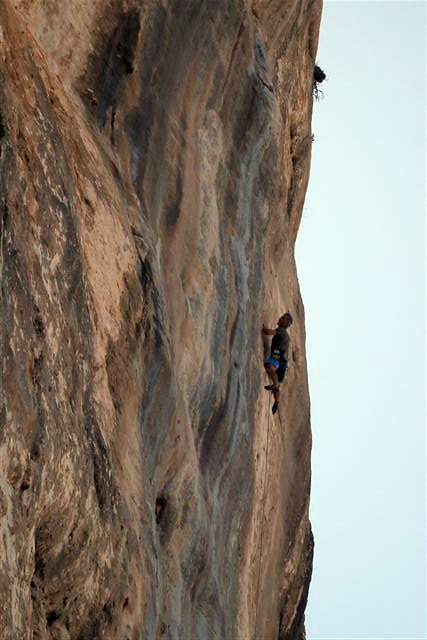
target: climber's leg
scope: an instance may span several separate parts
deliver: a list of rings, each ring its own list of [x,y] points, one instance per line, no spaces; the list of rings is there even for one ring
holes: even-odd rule
[[[278,391],[279,383],[277,373],[278,366],[277,368],[273,363],[269,361],[270,359],[265,363],[265,369],[273,384],[268,387],[267,390],[269,390],[273,391],[277,389]]]

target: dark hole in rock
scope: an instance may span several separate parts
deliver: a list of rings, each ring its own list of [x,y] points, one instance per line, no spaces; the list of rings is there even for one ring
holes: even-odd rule
[[[162,623],[160,627],[160,634],[163,635],[167,632],[166,631],[167,628],[165,623]]]
[[[25,480],[24,480],[21,485],[20,488],[21,491],[26,491],[30,486],[29,482]]]
[[[156,500],[155,511],[156,519],[156,523],[159,524],[163,515],[165,509],[167,504],[167,501],[165,497],[159,496]]]
[[[5,226],[7,222],[9,214],[9,211],[8,206],[6,202],[3,202],[3,209],[2,216],[3,226]]]
[[[50,612],[49,612],[46,619],[47,621],[47,626],[51,626],[59,617],[58,613],[54,610]]]
[[[123,604],[123,609],[127,608],[129,603],[129,599],[130,598],[126,597]]]
[[[33,364],[35,370],[39,370],[42,368],[44,359],[44,358],[42,351],[38,357],[34,357]]]
[[[5,128],[3,121],[3,119],[1,113],[0,114],[0,140],[4,137],[6,133]]]
[[[148,296],[148,290],[150,285],[153,279],[153,275],[151,267],[148,259],[144,260],[140,259],[140,264],[139,279],[143,290],[144,296]]]
[[[138,339],[141,336],[142,332],[142,320],[140,320],[136,323],[135,328],[135,334]]]
[[[41,337],[45,335],[44,334],[45,330],[43,321],[41,317],[40,316],[36,316],[33,320],[33,326],[36,334]]]
[[[40,455],[40,449],[39,444],[35,442],[35,443],[32,444],[30,452],[30,456],[33,461],[37,461],[39,459]]]
[[[106,620],[111,624],[113,620],[113,608],[115,604],[114,601],[112,602],[109,601],[105,603],[103,607],[103,611],[105,615]]]

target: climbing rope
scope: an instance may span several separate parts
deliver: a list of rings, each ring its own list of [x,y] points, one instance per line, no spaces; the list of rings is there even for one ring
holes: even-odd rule
[[[255,624],[255,631],[254,640],[257,640],[258,608],[259,610],[259,590],[260,582],[261,564],[263,544],[264,515],[265,513],[266,489],[267,476],[269,443],[270,423],[270,416],[271,394],[269,394],[268,418],[267,427],[267,436],[264,474],[263,493],[262,501],[263,505],[262,510],[261,531],[260,538],[260,546],[258,566],[258,573],[256,595]]]

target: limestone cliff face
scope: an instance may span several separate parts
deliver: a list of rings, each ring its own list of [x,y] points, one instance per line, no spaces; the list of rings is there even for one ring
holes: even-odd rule
[[[0,261],[1,293],[0,587],[0,637],[6,640],[43,639],[264,639],[298,640],[302,634],[313,547],[308,515],[311,441],[304,341],[304,320],[293,255],[309,172],[313,73],[321,8],[319,0],[2,0],[0,7]],[[278,415],[271,416],[263,366],[262,322],[272,326],[285,309],[292,311],[291,358]]]

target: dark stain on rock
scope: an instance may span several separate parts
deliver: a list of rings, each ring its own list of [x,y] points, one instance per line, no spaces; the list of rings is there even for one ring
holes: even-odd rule
[[[125,129],[129,140],[131,151],[131,167],[136,189],[139,193],[139,185],[145,172],[145,165],[151,131],[156,115],[157,107],[158,98],[153,88],[154,81],[165,52],[164,42],[167,25],[167,13],[164,7],[159,6],[155,9],[151,10],[148,17],[147,26],[144,30],[144,39],[139,56],[141,62],[139,76],[139,84],[143,88],[137,106],[128,114],[125,120]],[[157,65],[147,64],[147,60],[157,61]]]
[[[35,532],[35,569],[33,582],[37,585],[40,581],[43,582],[45,575],[46,563],[45,556],[47,548],[46,543],[46,531],[42,527],[38,527]]]
[[[115,146],[115,127],[116,113],[116,109],[117,108],[113,107],[111,113],[110,127],[111,131],[110,139],[112,146]]]
[[[161,298],[158,290],[154,283],[153,272],[148,258],[143,259],[139,256],[140,264],[140,268],[138,274],[144,300],[143,324],[144,328],[145,337],[153,336],[156,351],[159,350],[164,346],[164,341],[162,333],[162,311]],[[138,330],[141,333],[141,321]]]
[[[34,386],[36,387],[40,387],[40,376],[43,365],[44,357],[42,352],[38,355],[40,356],[35,356],[33,359],[32,374],[32,381]]]
[[[8,219],[9,215],[9,211],[7,202],[4,199],[1,204],[1,220],[0,239],[4,233]]]
[[[6,133],[6,131],[2,114],[0,111],[0,141],[5,137]]]
[[[93,479],[98,502],[101,511],[103,511],[111,504],[112,498],[110,491],[109,465],[109,462],[105,446],[101,438],[98,438],[96,442],[92,442]]]
[[[252,86],[247,86],[242,92],[242,98],[240,104],[236,105],[237,107],[234,122],[233,132],[234,150],[241,150],[243,142],[253,125],[254,117],[257,107],[258,97],[255,78],[251,78],[246,82]]]
[[[211,416],[207,424],[201,424],[199,428],[199,437],[201,441],[200,454],[200,464],[202,472],[206,473],[210,464],[212,451],[213,451],[216,439],[221,435],[222,425],[227,414],[229,396],[230,394],[231,374],[230,371],[227,380],[227,392],[225,400],[218,406]]]
[[[176,525],[177,519],[177,510],[170,495],[166,493],[162,493],[157,497],[155,505],[155,511],[156,523],[158,526],[160,544],[164,547],[169,543],[172,533]]]
[[[45,333],[45,330],[44,323],[40,314],[38,312],[33,318],[33,324],[34,330],[36,334],[39,338],[43,338]]]
[[[183,195],[183,187],[181,173],[179,169],[178,170],[176,180],[175,188],[171,203],[166,206],[165,216],[166,218],[166,223],[171,226],[176,224],[178,220],[180,212],[180,208]]]
[[[144,323],[142,318],[135,323],[135,336],[138,340],[139,339],[143,331],[143,327]]]
[[[115,498],[115,494],[112,479],[111,463],[109,454],[96,419],[95,413],[92,408],[88,408],[85,412],[86,418],[86,431],[93,468],[93,481],[99,507],[101,514],[106,515],[111,509]]]
[[[165,510],[166,509],[167,501],[165,497],[164,496],[160,496],[156,498],[155,508],[156,524],[160,524],[162,518]]]
[[[153,280],[153,276],[151,266],[148,259],[143,260],[140,256],[139,260],[140,260],[139,278],[144,297],[148,298],[149,288],[152,284]]]
[[[97,63],[101,69],[95,92],[97,107],[96,117],[97,123],[101,128],[105,126],[107,110],[111,107],[114,114],[116,111],[126,76],[133,73],[134,67],[135,50],[137,45],[140,28],[140,14],[138,9],[132,9],[120,17],[119,23],[105,46],[103,54]]]
[[[4,517],[7,513],[8,509],[7,503],[7,499],[5,495],[1,489],[0,490],[0,518]]]

